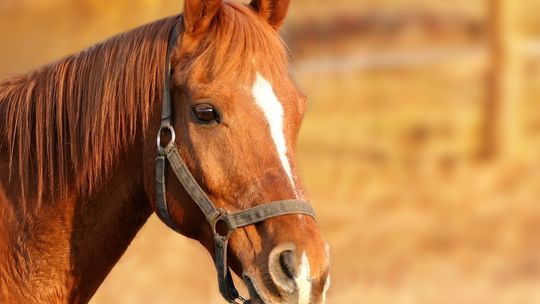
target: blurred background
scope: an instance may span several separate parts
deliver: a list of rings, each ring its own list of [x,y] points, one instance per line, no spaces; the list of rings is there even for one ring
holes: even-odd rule
[[[287,24],[282,32],[293,54],[292,72],[311,101],[298,146],[301,173],[319,215],[319,224],[332,247],[332,283],[327,302],[340,304],[355,303],[540,303],[540,115],[540,0],[335,0],[331,1],[293,0]],[[162,17],[180,13],[182,2],[176,0],[0,0],[0,79],[30,70],[101,41],[114,34]],[[198,243],[172,233],[153,216],[90,303],[221,303],[211,259]]]

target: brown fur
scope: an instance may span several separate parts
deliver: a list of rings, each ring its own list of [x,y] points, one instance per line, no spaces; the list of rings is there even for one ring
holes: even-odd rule
[[[158,130],[168,34],[180,19],[168,18],[126,33],[29,74],[17,77],[0,84],[0,133],[0,303],[85,303],[91,297],[155,207],[154,169],[155,139]],[[185,3],[184,33],[171,58],[173,73],[174,125],[178,136],[177,143],[183,158],[200,184],[218,206],[234,211],[271,201],[304,196],[294,159],[296,139],[305,107],[305,98],[295,87],[287,72],[287,52],[268,18],[248,6],[218,1],[191,0]],[[304,216],[297,215],[273,219],[235,232],[229,245],[231,264],[236,273],[250,272],[263,297],[283,302],[292,302],[272,285],[267,266],[269,253],[277,244],[288,242],[295,244],[299,254],[304,251],[310,256],[311,274],[318,284],[313,293],[314,302],[321,298],[321,287],[328,272],[328,258],[324,253],[324,242],[313,220]],[[296,185],[291,187],[275,151],[266,120],[255,104],[249,90],[257,73],[261,73],[272,83],[285,111],[287,147]],[[200,211],[169,172],[167,193],[171,215],[183,234],[198,240],[212,253],[213,242],[211,232]],[[192,106],[208,98],[223,116],[223,122],[215,126],[202,126],[193,121]],[[284,14],[282,7],[263,5],[275,14]]]

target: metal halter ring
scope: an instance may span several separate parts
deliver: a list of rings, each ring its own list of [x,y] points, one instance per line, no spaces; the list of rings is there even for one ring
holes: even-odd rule
[[[158,132],[156,141],[158,150],[159,152],[163,152],[168,148],[174,145],[175,144],[176,136],[173,126],[170,124],[166,124],[161,126]],[[161,145],[161,136],[166,129],[170,132],[171,138],[170,138],[168,143],[164,146]]]
[[[234,232],[235,228],[231,226],[230,222],[228,219],[228,214],[227,212],[223,210],[219,210],[220,213],[211,221],[212,233],[213,231],[214,236],[218,236],[223,238],[225,239],[229,239],[230,235]],[[218,227],[217,227],[220,222],[224,223],[226,226],[227,230],[226,234],[223,234],[218,231]]]

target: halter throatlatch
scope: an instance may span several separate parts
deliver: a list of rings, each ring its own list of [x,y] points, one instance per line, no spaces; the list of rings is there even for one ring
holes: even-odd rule
[[[166,199],[166,171],[168,163],[184,188],[203,213],[213,232],[215,245],[214,260],[218,278],[219,292],[230,303],[245,302],[249,301],[241,297],[234,285],[229,267],[227,263],[227,246],[230,236],[236,229],[258,223],[274,217],[293,214],[303,214],[315,218],[315,213],[312,207],[307,202],[296,200],[284,200],[261,205],[241,211],[232,213],[217,208],[202,189],[180,156],[175,142],[176,136],[172,122],[172,99],[170,91],[170,56],[178,39],[178,29],[175,25],[171,32],[168,45],[164,83],[161,124],[157,139],[156,177],[157,213],[164,223],[174,230],[180,231],[170,216]],[[164,146],[161,142],[161,137],[164,132],[169,132],[169,140]],[[224,226],[227,230],[223,231]]]

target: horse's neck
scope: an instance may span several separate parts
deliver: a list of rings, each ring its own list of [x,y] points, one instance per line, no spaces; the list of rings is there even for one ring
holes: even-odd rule
[[[86,303],[118,260],[151,213],[150,205],[139,181],[141,173],[126,169],[135,167],[133,163],[119,164],[114,178],[107,179],[101,190],[84,200],[76,195],[55,203],[45,202],[32,219],[22,212],[18,194],[6,188],[7,176],[2,173],[8,170],[0,170],[0,303]],[[0,168],[6,166],[5,159],[0,156]]]

